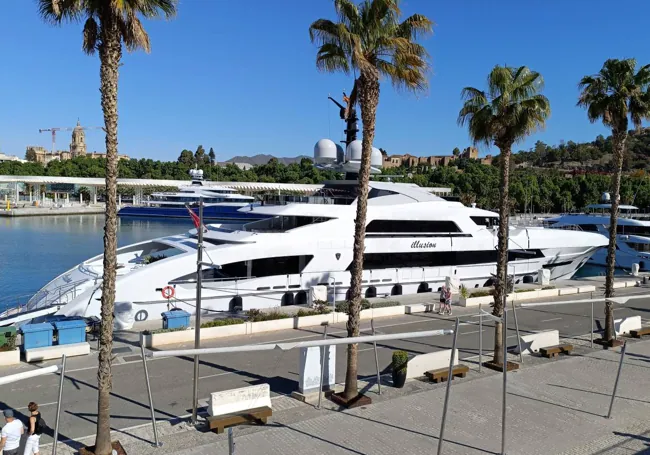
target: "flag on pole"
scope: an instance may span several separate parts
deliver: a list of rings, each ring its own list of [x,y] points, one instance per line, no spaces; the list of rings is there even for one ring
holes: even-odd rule
[[[193,212],[193,210],[188,206],[190,205],[185,205],[186,209],[187,209],[194,224],[198,231],[200,225],[201,225],[199,216]],[[204,232],[207,232],[207,229],[203,225]]]

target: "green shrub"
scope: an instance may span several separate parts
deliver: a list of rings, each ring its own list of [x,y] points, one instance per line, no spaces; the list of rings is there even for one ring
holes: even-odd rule
[[[551,285],[547,286],[544,286],[540,289],[545,290],[556,289],[556,287]]]
[[[494,290],[489,290],[487,291],[477,291],[471,292],[469,296],[470,298],[477,297],[490,296],[494,294]]]
[[[408,354],[404,351],[394,351],[392,355],[392,371],[402,371],[407,368],[408,358]]]
[[[1,347],[0,345],[0,352],[13,351],[16,347],[16,341],[17,337],[14,333],[13,335],[8,335],[5,337],[6,341]]]
[[[146,264],[150,264],[161,260],[166,258],[167,256],[163,254],[159,255],[148,255],[143,258],[143,263]]]
[[[526,289],[517,289],[513,292],[516,293],[522,293],[535,291],[538,290],[533,288],[530,288]]]
[[[291,314],[283,313],[276,310],[268,312],[263,312],[259,310],[249,310],[247,312],[248,320],[251,322],[258,322],[274,320],[289,318],[293,317]]]
[[[189,329],[186,327],[180,327],[176,328],[164,329],[164,328],[152,330],[147,330],[143,331],[143,334],[148,335],[164,333],[180,331],[183,331]]]
[[[361,304],[361,310],[364,310],[372,308],[380,308],[396,306],[402,305],[396,301],[384,301],[371,303],[366,299],[362,299]],[[336,311],[339,312],[349,314],[349,304],[348,300],[343,302],[336,302]]]
[[[461,285],[459,291],[459,293],[462,298],[467,299],[470,294],[469,295],[469,290],[463,285]]]
[[[243,324],[245,321],[239,318],[226,318],[224,319],[217,319],[203,323],[201,324],[201,328],[205,328],[225,326],[232,325]]]

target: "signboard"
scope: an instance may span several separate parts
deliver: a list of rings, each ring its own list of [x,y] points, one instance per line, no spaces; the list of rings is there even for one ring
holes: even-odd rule
[[[75,185],[73,184],[58,183],[56,184],[51,184],[47,185],[47,191],[49,192],[68,193],[73,193],[75,190]]]

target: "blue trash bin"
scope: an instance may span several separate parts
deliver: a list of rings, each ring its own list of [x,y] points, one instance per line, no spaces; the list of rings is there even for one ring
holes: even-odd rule
[[[190,314],[183,310],[174,310],[162,313],[163,323],[163,329],[171,329],[178,328],[189,327],[190,323]]]
[[[23,336],[22,351],[35,348],[52,346],[52,337],[54,328],[51,323],[39,323],[35,324],[26,324],[19,329]]]
[[[68,319],[64,320],[54,321],[53,324],[57,331],[58,335],[58,345],[81,343],[86,341],[86,324],[84,320],[80,319]]]

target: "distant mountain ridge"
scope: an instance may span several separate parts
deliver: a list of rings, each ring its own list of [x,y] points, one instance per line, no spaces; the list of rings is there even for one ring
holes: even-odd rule
[[[306,155],[302,155],[295,157],[274,157],[273,155],[263,154],[258,154],[253,156],[236,156],[226,161],[226,162],[231,163],[245,163],[253,165],[260,165],[267,164],[272,158],[276,158],[278,162],[282,163],[286,165],[291,164],[297,162],[299,163],[302,158],[312,158]]]

